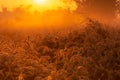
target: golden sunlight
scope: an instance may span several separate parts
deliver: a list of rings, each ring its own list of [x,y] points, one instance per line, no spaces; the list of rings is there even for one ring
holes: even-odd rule
[[[0,12],[2,12],[2,8],[4,7],[8,9],[6,10],[12,11],[16,8],[23,6],[21,7],[26,8],[28,6],[30,6],[28,10],[33,11],[31,12],[37,11],[42,12],[47,11],[51,10],[49,11],[56,10],[60,10],[58,9],[67,10],[73,11],[77,9],[77,5],[75,1],[73,0],[67,0],[69,1],[61,0],[11,0],[7,1],[9,0],[3,0],[5,1],[0,0]]]
[[[35,2],[35,3],[39,4],[43,4],[47,1],[45,0],[34,0]]]
[[[62,8],[67,8],[65,7],[66,5],[63,1],[59,0],[49,0],[51,1],[47,0],[33,0],[32,6],[31,10],[34,12],[36,10],[40,12],[42,12],[48,10],[59,10],[57,9],[61,7]]]

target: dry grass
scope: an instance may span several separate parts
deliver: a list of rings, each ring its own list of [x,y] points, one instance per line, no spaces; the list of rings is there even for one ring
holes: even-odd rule
[[[120,39],[119,34],[120,36],[120,31],[119,29],[108,27],[110,26],[103,25],[95,21],[90,20],[83,28],[79,29],[59,31],[46,33],[44,34],[36,33],[32,34],[27,34],[24,36],[17,33],[12,32],[11,34],[2,34],[1,32],[0,39],[0,80],[119,80],[120,78]],[[14,34],[16,35],[11,35]]]

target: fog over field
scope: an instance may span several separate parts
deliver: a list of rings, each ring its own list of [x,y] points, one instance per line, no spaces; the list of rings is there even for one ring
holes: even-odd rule
[[[19,1],[13,0],[3,0],[5,1],[0,0],[0,80],[119,80],[120,78],[120,22],[120,0],[23,0]]]

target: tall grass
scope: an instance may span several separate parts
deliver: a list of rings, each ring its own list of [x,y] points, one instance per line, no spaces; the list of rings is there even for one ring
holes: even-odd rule
[[[32,33],[28,34],[21,34],[14,32],[5,34],[1,33],[0,38],[0,80],[119,80],[120,78],[120,39],[119,34],[120,36],[120,32],[119,28],[114,28],[100,23],[96,21],[90,20],[83,26],[79,26],[80,28],[72,28],[68,30],[60,31],[59,30],[54,32],[44,32],[44,34],[37,32],[33,34]],[[76,27],[76,25],[72,26]],[[14,35],[11,34],[16,34]]]

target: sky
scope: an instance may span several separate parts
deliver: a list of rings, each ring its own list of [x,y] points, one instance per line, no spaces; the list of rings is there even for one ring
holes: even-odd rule
[[[36,10],[40,11],[47,10],[55,10],[59,8],[66,9],[75,10],[77,7],[76,2],[73,0],[66,0],[68,1],[64,0],[44,0],[44,3],[38,3],[37,0],[0,0],[0,9],[2,12],[2,8],[5,7],[9,10],[11,11],[12,10],[17,7],[22,6],[31,6],[31,7],[33,11]]]
[[[103,2],[105,0],[101,0],[101,1],[96,3],[92,6],[92,10],[88,5],[84,4],[89,7],[86,8],[88,9],[83,10],[83,11],[79,9],[78,2],[75,1],[85,1],[83,0],[49,0],[40,1],[36,0],[0,0],[0,28],[2,27],[6,27],[6,26],[10,28],[16,27],[23,28],[28,28],[32,27],[32,28],[36,26],[36,27],[43,26],[41,27],[50,26],[69,26],[79,24],[81,23],[84,17],[91,17],[91,16],[101,20],[113,20],[111,13],[112,13],[112,7],[110,8],[111,5],[108,5],[109,2],[110,4],[112,0],[106,0],[106,4],[105,2]],[[104,8],[102,4],[103,4],[104,3]],[[101,4],[99,3],[101,2]],[[77,11],[78,9],[78,13]],[[118,19],[120,19],[119,17]],[[116,21],[118,21],[117,19]]]
[[[40,2],[42,1],[30,0],[0,0],[0,27],[15,28],[26,28],[24,29],[28,28],[39,27],[53,26],[51,27],[55,26],[59,26],[72,25],[69,23],[73,23],[78,19],[75,19],[79,17],[77,16],[76,18],[76,14],[70,12],[77,10],[75,9],[77,9],[77,5],[75,1],[73,0],[47,0]]]

